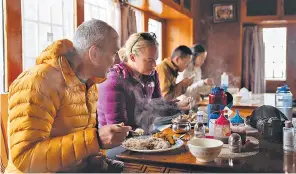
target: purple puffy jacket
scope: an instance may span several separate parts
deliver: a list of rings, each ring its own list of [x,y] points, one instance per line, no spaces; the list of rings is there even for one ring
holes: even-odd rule
[[[134,115],[136,106],[136,104],[143,104],[149,102],[150,99],[155,98],[160,98],[161,94],[159,82],[158,75],[155,70],[152,75],[148,76],[141,76],[139,80],[135,79],[132,71],[124,62],[114,65],[110,70],[107,76],[107,80],[99,85],[99,97],[97,105],[97,111],[98,117],[99,127],[109,124],[117,124],[122,122],[136,129],[135,119],[136,115]]]

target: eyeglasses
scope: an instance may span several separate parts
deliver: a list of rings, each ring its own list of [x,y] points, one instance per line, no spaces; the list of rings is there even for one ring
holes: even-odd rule
[[[148,33],[149,32],[145,33],[140,33],[140,35],[134,43],[131,48],[130,53],[132,53],[132,49],[137,42],[138,42],[141,37],[145,40],[151,41],[156,40],[156,34],[152,32]]]

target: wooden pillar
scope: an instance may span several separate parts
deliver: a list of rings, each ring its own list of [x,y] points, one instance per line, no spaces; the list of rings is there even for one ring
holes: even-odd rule
[[[9,86],[18,76],[22,71],[22,28],[21,7],[21,0],[4,0],[4,6],[5,28],[4,36],[5,44],[5,60],[6,72],[5,70],[6,78],[5,76],[6,84],[6,90],[7,90]]]
[[[74,6],[75,8],[75,28],[76,28],[81,24],[84,22],[84,0],[75,0]]]

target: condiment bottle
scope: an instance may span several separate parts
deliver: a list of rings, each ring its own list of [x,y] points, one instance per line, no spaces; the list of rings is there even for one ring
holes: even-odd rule
[[[239,111],[240,110],[236,110],[236,115],[232,118],[230,119],[231,125],[231,133],[236,133],[240,135],[242,140],[242,144],[244,145],[246,141],[246,129],[244,121],[244,119],[240,116]]]
[[[215,122],[215,136],[217,137],[221,137],[230,136],[231,133],[230,124],[229,120],[225,118],[223,109],[221,112],[220,110],[220,116]]]
[[[209,94],[209,103],[207,107],[208,119],[209,134],[212,136],[214,136],[215,122],[216,120],[219,116],[219,112],[224,109],[227,103],[227,97],[223,89],[219,87],[216,87],[212,89],[211,94]]]
[[[197,122],[194,127],[194,138],[204,138],[205,136],[205,126],[203,124],[203,111],[198,111],[197,114]]]
[[[283,149],[286,151],[294,151],[293,136],[293,130],[291,121],[285,121],[285,127],[283,129]]]

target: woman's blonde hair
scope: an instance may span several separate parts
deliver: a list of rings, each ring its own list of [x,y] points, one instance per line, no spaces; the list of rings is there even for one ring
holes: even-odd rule
[[[125,45],[119,50],[118,54],[121,60],[122,61],[127,62],[129,57],[130,57],[130,54],[133,54],[138,55],[142,48],[144,48],[152,46],[158,46],[158,42],[156,40],[155,34],[153,33],[148,33],[143,32],[139,33],[135,33],[131,35],[125,43]],[[149,36],[149,39],[146,38],[141,35],[145,35]]]

